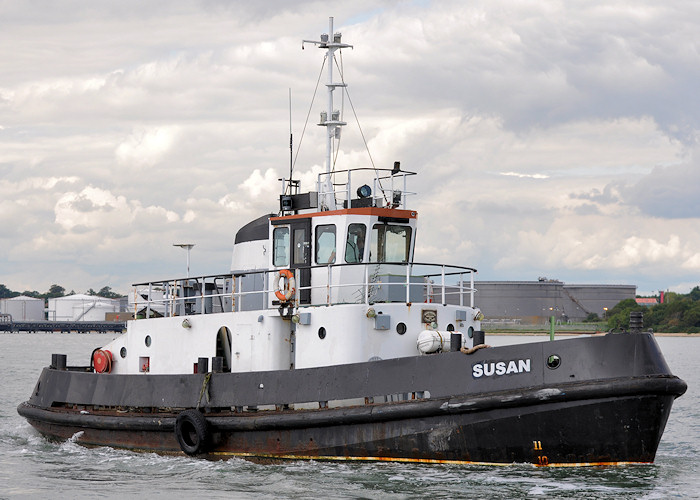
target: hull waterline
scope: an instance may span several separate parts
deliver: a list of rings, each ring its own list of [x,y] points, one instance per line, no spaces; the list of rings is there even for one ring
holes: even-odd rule
[[[237,405],[254,397],[240,389],[243,399],[225,401],[227,391],[218,388],[247,386],[256,375],[258,389],[290,373],[211,374],[208,381],[209,403],[200,402],[206,423],[206,444],[198,455],[210,458],[242,457],[260,459],[371,460],[400,462],[561,465],[652,463],[674,400],[685,391],[685,383],[669,373],[642,373],[624,376],[622,372],[664,371],[664,363],[652,337],[645,334],[603,337],[519,346],[520,356],[530,360],[530,372],[486,380],[474,379],[474,367],[489,359],[513,357],[515,347],[487,349],[471,356],[454,353],[408,359],[296,371],[295,376],[311,380],[327,380],[310,391],[328,401],[336,396],[359,395],[342,382],[364,371],[366,381],[355,388],[362,394],[377,394],[380,379],[392,378],[382,389],[399,392],[409,374],[425,375],[439,366],[441,370],[423,383],[433,389],[427,398],[385,403],[373,403],[333,408],[290,410],[279,404],[276,410],[256,410],[257,405]],[[198,397],[206,375],[145,376],[132,380],[107,375],[45,369],[37,391],[53,401],[48,407],[25,402],[17,409],[41,433],[53,439],[72,439],[87,446],[108,446],[170,454],[182,453],[176,434],[177,416],[183,409],[196,406],[194,398],[188,406],[183,399],[170,401],[183,407],[73,404],[50,397],[52,383],[56,394],[66,398],[75,384],[83,384],[86,380],[112,384],[92,388],[92,395],[146,389],[131,382],[150,382],[164,395],[163,387],[172,386]],[[588,355],[604,366],[614,356],[631,350],[637,353],[636,362],[624,367],[610,367],[609,377],[572,381],[578,374],[562,371],[561,381],[546,383],[543,376],[558,372],[540,363],[554,347],[566,361],[569,350]],[[282,389],[273,392],[272,399],[279,398],[289,388],[279,380]],[[295,400],[309,400],[310,394],[299,390]],[[438,381],[450,372],[453,384]],[[463,393],[445,394],[461,384]],[[270,403],[263,396],[253,400],[259,404]],[[492,390],[475,390],[490,383]],[[35,394],[34,403],[42,399]]]

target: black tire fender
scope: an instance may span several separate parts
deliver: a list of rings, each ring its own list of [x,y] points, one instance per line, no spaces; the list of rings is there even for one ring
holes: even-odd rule
[[[190,456],[201,454],[207,451],[210,437],[208,424],[203,414],[199,411],[195,409],[190,409],[182,412],[177,416],[175,426],[175,432],[177,440],[182,451]]]

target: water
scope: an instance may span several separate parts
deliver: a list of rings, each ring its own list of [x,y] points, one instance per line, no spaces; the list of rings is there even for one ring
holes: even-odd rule
[[[53,443],[41,438],[16,412],[16,406],[28,398],[42,367],[49,363],[51,353],[66,353],[70,364],[85,364],[93,348],[104,344],[112,337],[107,334],[0,334],[0,498],[114,498],[142,496],[153,499],[202,497],[209,499],[228,498],[292,498],[296,499],[337,498],[401,499],[408,498],[577,498],[639,499],[700,498],[700,391],[700,337],[663,337],[657,338],[672,370],[689,384],[688,392],[676,401],[659,448],[655,464],[623,467],[537,468],[527,465],[498,467],[363,463],[286,462],[272,465],[260,465],[237,459],[216,462],[180,457],[168,457],[103,448],[86,449],[71,442]],[[495,344],[540,340],[544,337],[491,337],[488,342]]]

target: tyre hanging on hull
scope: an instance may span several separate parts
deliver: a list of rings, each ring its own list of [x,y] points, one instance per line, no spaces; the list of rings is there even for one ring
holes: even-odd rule
[[[193,409],[182,411],[177,417],[175,427],[175,432],[177,440],[182,451],[188,455],[192,456],[201,454],[207,451],[210,438],[208,425],[206,419],[200,411]]]

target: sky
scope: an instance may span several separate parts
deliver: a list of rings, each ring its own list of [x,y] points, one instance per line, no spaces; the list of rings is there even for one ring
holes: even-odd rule
[[[308,190],[325,161],[325,145],[317,119],[326,104],[322,96],[311,102],[325,52],[301,42],[327,32],[329,15],[351,49],[343,49],[341,61],[348,92],[343,109],[348,126],[344,128],[336,168],[369,167],[370,159],[348,105],[351,99],[375,166],[390,168],[395,160],[415,173],[409,205],[418,211],[416,260],[477,267],[477,280],[534,280],[545,277],[571,283],[634,284],[642,295],[664,290],[686,293],[700,282],[700,3],[693,1],[399,1],[355,0],[351,2],[183,0],[153,1],[0,0],[0,282],[13,290],[47,291],[53,283],[78,292],[107,287],[128,294],[131,284],[185,276],[186,252],[173,243],[192,243],[191,274],[204,275],[229,272],[234,233],[248,221],[278,209],[279,181],[289,170],[290,89],[296,175]]]

